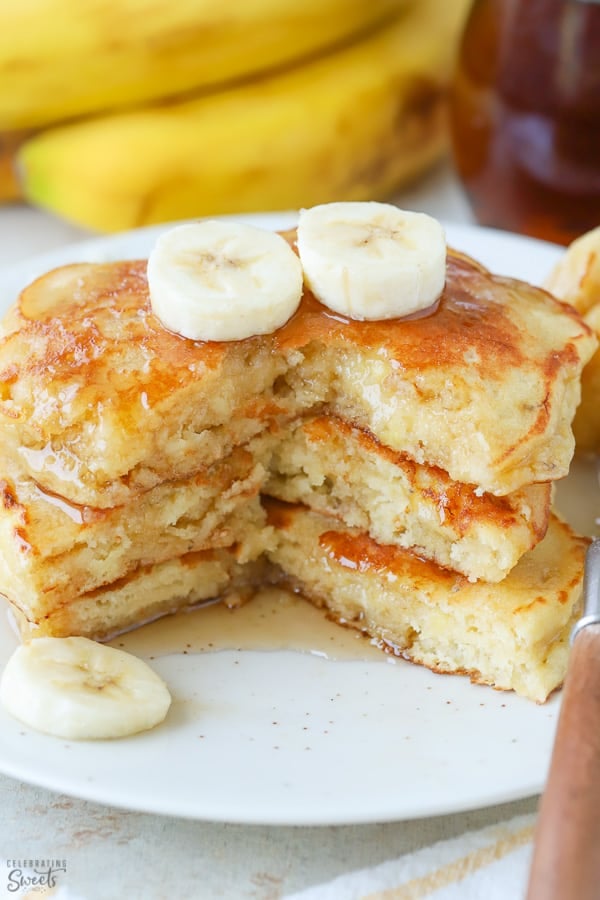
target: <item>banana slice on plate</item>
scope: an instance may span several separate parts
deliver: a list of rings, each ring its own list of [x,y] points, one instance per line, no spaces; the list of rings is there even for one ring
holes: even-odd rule
[[[306,284],[321,303],[338,313],[356,320],[380,320],[407,316],[429,307],[438,299],[444,287],[446,264],[446,245],[444,231],[440,223],[426,214],[404,211],[390,204],[371,202],[341,202],[316,206],[301,212],[298,225],[297,244]]]
[[[178,226],[168,231],[159,238],[149,257],[147,271],[152,310],[165,327],[190,339],[205,341],[232,341],[272,332],[283,325],[297,309],[302,295],[302,269],[299,259],[284,239],[276,233],[241,223],[222,220],[206,220],[201,222]]]
[[[19,646],[7,663],[0,682],[0,701],[10,714],[32,728],[56,736],[69,739],[101,739],[122,737],[152,728],[164,720],[171,702],[169,691],[161,678],[140,659],[125,652],[82,637],[55,638],[41,637]]]

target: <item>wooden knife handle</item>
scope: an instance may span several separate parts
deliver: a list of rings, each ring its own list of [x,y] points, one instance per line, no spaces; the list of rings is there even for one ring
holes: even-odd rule
[[[576,636],[572,648],[547,785],[542,797],[534,843],[534,849],[527,900],[598,900],[600,896],[600,623],[584,627]]]

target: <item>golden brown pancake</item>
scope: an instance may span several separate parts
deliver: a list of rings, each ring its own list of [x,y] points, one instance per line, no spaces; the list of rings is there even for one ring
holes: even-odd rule
[[[531,548],[545,535],[550,511],[551,484],[529,485],[502,497],[481,492],[475,485],[455,482],[439,467],[420,465],[404,455],[385,447],[369,433],[336,417],[322,415],[287,424],[271,443],[271,457],[265,463],[270,473],[263,492],[286,501],[303,503],[315,510],[364,531],[378,542],[411,549],[419,555],[462,573],[472,580],[501,581],[524,553]]]
[[[111,507],[165,479],[181,478],[214,461],[273,422],[323,407],[373,433],[379,441],[419,462],[441,467],[453,478],[501,495],[531,483],[553,480],[566,474],[573,449],[571,422],[580,393],[580,372],[596,346],[595,338],[576,313],[536,288],[493,276],[465,256],[449,254],[446,287],[435,310],[421,317],[381,322],[353,322],[328,311],[306,291],[299,310],[283,328],[273,334],[227,344],[189,341],[166,330],[151,313],[144,261],[70,266],[45,275],[24,291],[7,321],[8,334],[0,343],[0,433],[3,442],[42,486],[75,502]]]
[[[84,593],[72,600],[57,607],[48,615],[40,619],[30,619],[18,606],[13,606],[17,624],[24,639],[46,636],[59,637],[82,635],[98,640],[109,639],[122,632],[174,612],[191,609],[203,602],[218,597],[230,606],[236,606],[250,598],[253,590],[268,579],[267,563],[263,556],[240,562],[235,547],[193,552],[159,563],[140,566],[124,578],[98,589]]]
[[[306,291],[296,314],[277,333],[226,344],[187,340],[166,330],[151,312],[144,261],[71,265],[47,274],[27,288],[5,319],[0,350],[0,590],[11,601],[24,636],[80,634],[100,638],[210,598],[248,590],[282,570],[315,601],[342,619],[347,609],[372,619],[372,633],[400,648],[403,655],[444,671],[469,671],[475,678],[540,699],[563,679],[566,629],[574,614],[581,578],[583,544],[558,523],[538,548],[548,522],[551,482],[567,472],[573,449],[571,422],[579,396],[581,370],[597,346],[594,336],[576,312],[534,287],[494,276],[462,254],[449,253],[446,287],[435,307],[416,317],[382,322],[353,322],[330,312]],[[356,563],[347,595],[348,567],[319,542],[322,527],[368,548],[368,565]],[[290,506],[294,528],[268,525],[258,496],[263,491],[313,506],[317,513]],[[445,655],[444,631],[431,628],[433,606],[456,643],[455,653]],[[376,573],[371,560],[406,560],[399,579],[396,562]],[[543,590],[548,609],[518,617],[518,608],[534,609]],[[307,558],[318,561],[317,572],[307,572]],[[417,614],[406,604],[414,592]],[[363,589],[365,607],[354,607]],[[429,603],[427,621],[418,617]],[[545,640],[548,660],[540,660]]]
[[[264,469],[246,449],[237,447],[229,457],[183,481],[164,482],[142,494],[126,506],[103,508],[78,505],[45,490],[26,476],[18,476],[9,462],[2,462],[4,478],[0,480],[0,589],[32,622],[39,621],[79,596],[123,580],[140,568],[206,550],[235,547],[237,560],[242,563],[259,555],[268,539],[259,494],[264,478]]]
[[[17,310],[9,312],[8,327],[15,329],[0,344],[0,432],[3,442],[30,475],[44,487],[74,502],[103,508],[119,504],[167,479],[179,479],[211,464],[264,428],[266,422],[286,409],[273,399],[273,384],[286,368],[285,359],[272,353],[268,342],[257,340],[232,344],[191,342],[166,330],[150,311],[144,262],[68,266],[42,277],[22,293]],[[47,304],[45,313],[38,304]]]
[[[336,620],[370,635],[389,651],[443,673],[468,674],[473,681],[515,691],[541,703],[564,680],[570,630],[580,612],[581,580],[587,539],[576,537],[565,523],[553,516],[545,539],[524,556],[501,584],[473,583],[459,575],[398,548],[378,544],[365,534],[300,506],[267,501],[270,522],[277,532],[277,545],[268,555],[280,568],[282,580],[296,588]]]
[[[122,506],[104,508],[78,504],[45,489],[18,468],[16,460],[0,458],[0,585],[5,595],[33,622],[51,615],[56,607],[130,576],[138,568],[171,560],[182,554],[235,546],[238,560],[253,559],[270,542],[258,494],[267,493],[288,501],[301,501],[352,526],[360,527],[381,543],[394,543],[460,572],[473,580],[500,581],[524,553],[543,537],[548,523],[551,485],[532,485],[501,498],[482,493],[474,486],[452,482],[443,470],[420,465],[379,444],[371,435],[336,418],[321,416],[299,420],[260,436],[188,478],[162,482]]]

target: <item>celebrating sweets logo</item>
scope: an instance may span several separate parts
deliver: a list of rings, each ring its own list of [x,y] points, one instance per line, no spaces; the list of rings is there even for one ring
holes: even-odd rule
[[[54,859],[9,859],[6,864],[7,868],[6,890],[9,896],[29,897],[38,895],[43,896],[56,887],[61,874],[66,873],[67,864],[65,859],[58,860]]]

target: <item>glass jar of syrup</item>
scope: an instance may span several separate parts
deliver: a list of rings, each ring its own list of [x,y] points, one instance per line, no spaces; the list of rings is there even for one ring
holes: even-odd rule
[[[451,102],[451,129],[455,162],[479,222],[565,244],[585,231],[600,224],[600,0],[475,0],[462,40]]]

